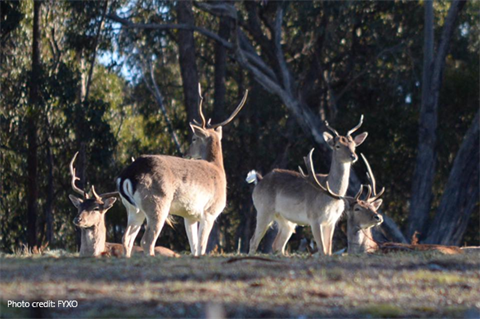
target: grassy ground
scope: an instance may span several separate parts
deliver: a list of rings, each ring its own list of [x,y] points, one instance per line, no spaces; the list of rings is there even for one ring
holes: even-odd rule
[[[227,263],[232,256],[213,256],[198,258],[187,256],[178,259],[156,258],[119,259],[115,258],[41,257],[16,257],[5,255],[0,258],[1,317],[26,317],[30,316],[69,317],[81,318],[86,317],[219,317],[222,313],[228,317],[290,317],[299,318],[322,317],[365,317],[369,318],[390,317],[457,317],[478,318],[480,306],[480,255],[466,255],[446,256],[430,253],[403,254],[318,257],[299,256],[287,257],[264,256],[276,261],[244,260]],[[8,307],[8,300],[40,301],[76,300],[79,307],[73,308],[24,309]]]

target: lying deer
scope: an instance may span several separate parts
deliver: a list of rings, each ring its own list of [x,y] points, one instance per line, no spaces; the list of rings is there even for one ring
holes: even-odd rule
[[[256,184],[252,197],[257,213],[257,223],[255,232],[250,242],[250,254],[255,253],[261,240],[270,224],[275,220],[279,227],[279,232],[274,243],[274,250],[284,252],[285,246],[294,231],[297,224],[311,226],[313,235],[318,247],[323,247],[322,252],[327,255],[331,255],[332,249],[332,239],[335,225],[345,208],[345,201],[333,197],[315,187],[297,172],[288,170],[275,169],[263,178],[256,171],[251,171],[246,178],[247,182]],[[325,131],[323,137],[332,150],[332,161],[329,174],[316,176],[323,182],[328,181],[334,192],[343,196],[347,191],[351,165],[358,159],[354,149],[364,142],[368,134],[365,132],[353,138],[352,134],[359,129],[363,122],[363,115],[359,123],[344,136],[340,136],[338,132],[332,128],[326,123],[327,128],[335,134],[335,137]]]
[[[207,123],[202,112],[202,99],[200,86],[199,89],[200,98],[199,111],[202,123],[196,122],[189,124],[194,134],[187,156],[194,159],[189,159],[163,155],[144,155],[138,158],[122,172],[117,180],[117,185],[123,203],[126,207],[128,212],[128,224],[123,241],[127,257],[130,257],[134,240],[143,222],[147,219],[147,225],[145,233],[141,241],[145,254],[154,256],[154,244],[170,214],[183,217],[192,254],[196,256],[205,254],[208,240],[214,222],[226,205],[226,180],[221,143],[222,135],[222,127],[232,121],[244,105],[248,94],[248,90],[240,103],[228,119],[218,124]]]
[[[73,204],[78,210],[77,216],[74,219],[73,223],[81,229],[81,241],[80,256],[85,257],[97,257],[105,254],[119,256],[124,254],[123,247],[121,244],[110,243],[106,242],[106,237],[105,216],[108,210],[112,207],[116,200],[114,196],[118,195],[118,192],[114,192],[98,195],[95,190],[94,186],[92,186],[92,198],[84,191],[79,188],[75,185],[75,181],[80,179],[75,174],[74,162],[78,154],[78,151],[74,156],[70,164],[70,170],[72,177],[71,185],[74,191],[82,195],[83,199],[69,194],[69,197]],[[178,254],[165,247],[156,247],[155,250],[160,255],[171,257],[178,257]],[[136,252],[143,250],[139,247],[135,247]]]

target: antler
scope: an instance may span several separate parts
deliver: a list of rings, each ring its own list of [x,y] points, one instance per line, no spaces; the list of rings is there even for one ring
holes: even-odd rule
[[[200,82],[198,86],[199,92],[200,101],[199,104],[199,115],[202,121],[202,123],[200,123],[196,120],[194,118],[193,123],[205,129],[206,128],[216,128],[220,126],[224,126],[231,122],[240,111],[243,107],[245,103],[248,96],[248,91],[247,89],[241,101],[234,111],[233,112],[227,119],[220,123],[211,125],[211,120],[210,118],[207,122],[203,114],[202,108],[203,102],[202,92]]]
[[[363,192],[363,185],[361,185],[360,189],[355,197],[346,196],[342,196],[332,191],[328,182],[326,182],[326,189],[318,180],[314,168],[312,158],[312,156],[314,149],[313,147],[309,153],[308,157],[304,157],[305,162],[309,176],[306,176],[300,166],[299,170],[303,177],[310,177],[311,183],[318,186],[321,190],[325,192],[334,198],[344,200],[351,202],[353,201],[357,201]]]
[[[97,194],[93,185],[92,186],[92,192],[96,200],[97,200],[103,203],[103,199],[109,198],[110,197],[117,196],[119,194],[118,191],[106,193],[104,193],[100,195]]]
[[[363,123],[363,119],[364,117],[362,113],[359,123],[355,127],[348,131],[347,136],[349,136],[353,133],[360,128]]]
[[[239,104],[233,112],[227,119],[220,123],[216,124],[210,124],[210,119],[208,122],[208,127],[211,128],[216,128],[220,126],[224,126],[231,122],[240,111],[243,107],[247,99],[248,95],[248,88]]]
[[[325,124],[327,128],[328,129],[334,133],[337,137],[341,135],[334,129],[329,125],[328,121],[325,121]]]
[[[365,156],[361,153],[361,156],[367,168],[367,176],[369,180],[371,185],[371,189],[369,189],[369,193],[367,195],[366,201],[371,202],[376,201],[379,197],[383,195],[383,194],[385,190],[384,186],[378,194],[376,191],[376,181],[371,168],[368,161]],[[374,197],[370,198],[372,191]]]
[[[70,172],[72,176],[71,185],[73,190],[78,193],[82,195],[85,199],[88,199],[88,194],[83,190],[76,186],[75,183],[78,180],[80,180],[80,178],[76,176],[76,171],[73,165],[79,152],[76,152],[70,163],[69,168],[70,168]]]
[[[199,115],[202,121],[201,127],[204,128],[206,128],[206,122],[205,118],[203,114],[202,108],[203,104],[203,99],[201,85],[199,82],[198,86],[199,96],[200,99],[199,104]],[[194,120],[195,123],[199,125],[201,124]]]

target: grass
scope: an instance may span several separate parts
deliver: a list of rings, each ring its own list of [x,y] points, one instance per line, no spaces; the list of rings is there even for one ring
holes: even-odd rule
[[[73,254],[52,253],[47,256],[24,256],[0,255],[0,314],[1,318],[38,316],[88,318],[137,317],[184,317],[193,318],[209,316],[245,317],[314,318],[318,317],[377,318],[410,317],[449,317],[478,316],[480,305],[480,255],[458,255],[450,256],[427,253],[349,256],[313,257],[302,255],[288,257],[264,256],[276,261],[247,260],[225,263],[234,255],[219,255],[197,258],[187,256],[177,259],[170,259],[161,257],[132,259],[116,258],[80,258]],[[8,300],[22,301],[67,300],[78,300],[78,308],[19,309],[6,306]]]

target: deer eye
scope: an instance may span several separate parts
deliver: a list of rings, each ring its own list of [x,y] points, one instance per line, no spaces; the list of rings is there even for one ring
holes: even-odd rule
[[[94,211],[98,212],[101,210],[99,209],[101,208],[97,207],[93,209],[95,210]]]
[[[356,211],[360,211],[360,208],[356,207],[358,208],[353,209]]]
[[[338,145],[335,146],[337,147],[335,148],[340,149],[340,146]]]

